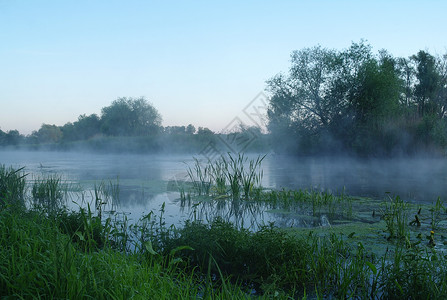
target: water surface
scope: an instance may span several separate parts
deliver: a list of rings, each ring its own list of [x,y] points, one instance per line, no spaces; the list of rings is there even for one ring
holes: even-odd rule
[[[102,182],[120,184],[120,209],[128,214],[129,218],[137,219],[151,211],[159,211],[164,203],[166,223],[181,224],[184,220],[194,217],[208,218],[219,215],[230,218],[236,222],[243,222],[247,224],[275,222],[289,224],[290,220],[283,220],[284,216],[264,212],[262,207],[244,204],[236,208],[223,200],[219,208],[211,205],[203,205],[200,210],[182,206],[179,200],[179,193],[171,188],[173,183],[186,177],[186,168],[193,165],[193,157],[189,155],[178,155],[102,154],[71,152],[53,152],[1,151],[0,156],[0,164],[16,168],[24,166],[30,180],[51,174],[58,174],[68,181],[78,183],[83,187],[87,199],[95,184]],[[380,198],[398,195],[409,202],[433,203],[439,196],[443,201],[447,195],[447,160],[439,158],[433,159],[421,158],[403,159],[378,159],[360,160],[348,158],[298,158],[269,154],[263,161],[263,187],[277,189],[307,189],[326,190],[337,194],[343,192],[353,195]]]

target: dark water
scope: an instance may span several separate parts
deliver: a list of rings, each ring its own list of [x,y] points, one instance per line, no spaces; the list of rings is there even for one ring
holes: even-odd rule
[[[0,164],[17,168],[25,166],[25,170],[31,179],[52,174],[58,174],[68,181],[80,183],[83,187],[85,197],[90,196],[94,184],[102,181],[119,183],[120,191],[120,208],[135,219],[151,211],[159,211],[164,202],[166,223],[181,223],[186,219],[212,212],[213,216],[220,214],[224,217],[234,211],[235,207],[224,207],[220,210],[212,207],[193,210],[180,206],[178,193],[169,188],[169,184],[185,177],[187,165],[193,165],[192,155],[134,155],[102,154],[63,152],[42,152],[2,151],[0,155]],[[406,200],[417,202],[432,203],[440,196],[443,201],[447,195],[447,159],[428,159],[420,158],[388,160],[384,159],[366,160],[358,160],[347,158],[310,158],[302,159],[282,156],[268,155],[263,162],[263,186],[278,189],[309,189],[326,190],[336,193],[344,192],[352,195],[379,198],[397,195]],[[264,213],[262,208],[250,206],[241,208],[242,214],[232,216],[238,221],[243,220],[247,223],[272,221],[279,222],[272,214]]]
[[[399,196],[405,200],[416,202],[431,203],[440,197],[444,200],[447,196],[447,160],[440,158],[410,158],[388,159],[374,159],[362,160],[346,158],[310,158],[302,159],[286,157],[272,157],[266,164],[269,175],[268,184],[276,188],[284,187],[289,188],[313,188],[332,191],[338,193],[344,190],[349,194],[357,196],[365,196],[377,198],[392,196]]]

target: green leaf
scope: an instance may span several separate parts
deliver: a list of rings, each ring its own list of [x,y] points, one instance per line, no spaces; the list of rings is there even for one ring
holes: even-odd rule
[[[174,258],[176,259],[172,259],[169,263],[169,265],[177,264],[178,263],[182,262],[184,261],[180,258]]]
[[[370,268],[374,275],[377,275],[377,269],[375,265],[368,261],[365,261],[365,264]]]
[[[84,234],[83,236],[82,232],[77,231],[75,234],[77,237],[78,235],[78,237],[81,241],[85,241]]]
[[[180,246],[178,247],[177,247],[174,249],[170,251],[170,255],[172,256],[179,251],[184,250],[195,250],[192,247],[188,246]]]
[[[158,253],[153,249],[151,241],[147,241],[146,243],[145,241],[145,245],[144,243],[146,249],[150,254],[155,255]]]

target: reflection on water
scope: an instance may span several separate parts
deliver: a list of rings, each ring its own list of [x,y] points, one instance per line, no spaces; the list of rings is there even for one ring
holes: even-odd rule
[[[305,219],[297,213],[275,211],[270,207],[254,202],[221,200],[194,201],[187,203],[180,201],[179,192],[172,188],[172,183],[178,179],[185,178],[187,164],[193,165],[193,158],[189,155],[168,155],[102,154],[63,152],[39,152],[5,151],[0,153],[0,164],[17,168],[25,166],[29,179],[37,178],[43,174],[58,174],[67,181],[81,186],[82,192],[73,190],[72,200],[77,202],[71,206],[75,207],[80,203],[94,200],[94,186],[104,180],[118,183],[120,209],[128,214],[134,221],[151,211],[158,212],[164,202],[166,223],[179,225],[188,219],[210,220],[218,216],[247,228],[252,228],[271,222],[283,227],[324,225],[326,221],[319,216]],[[268,155],[262,163],[264,187],[276,189],[307,189],[326,190],[338,194],[343,192],[354,195],[381,198],[391,195],[400,195],[403,199],[419,202],[432,203],[439,197],[444,200],[447,195],[447,159],[427,159],[421,158],[388,160],[384,159],[358,160],[347,158],[308,158],[302,159],[284,156]]]
[[[307,158],[303,159],[280,156],[272,156],[263,164],[264,174],[268,174],[267,185],[278,189],[283,187],[295,189],[304,188],[311,188],[331,191],[336,193],[345,192],[352,195],[382,198],[389,194],[398,195],[405,200],[418,202],[431,203],[436,201],[437,197],[446,198],[447,194],[447,160],[440,158],[419,158],[379,159],[358,160],[349,158]]]

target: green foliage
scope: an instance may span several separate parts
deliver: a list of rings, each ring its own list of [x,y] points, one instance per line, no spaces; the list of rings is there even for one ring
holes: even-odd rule
[[[18,132],[20,131],[14,130],[10,130],[5,133],[3,132],[0,133],[0,146],[16,146],[20,144],[24,141],[25,137]]]
[[[269,292],[269,289],[301,288],[304,282],[306,258],[305,258],[307,243],[289,237],[283,232],[272,227],[263,227],[255,234],[243,229],[238,229],[232,224],[216,218],[212,223],[208,225],[198,222],[187,222],[179,232],[179,237],[166,240],[165,251],[167,252],[182,245],[189,245],[192,249],[178,251],[182,258],[187,260],[189,268],[198,268],[203,274],[210,273],[216,281],[231,276],[233,282],[238,282],[250,289],[254,289],[258,292]],[[215,263],[209,264],[210,258]]]
[[[25,206],[25,186],[26,182],[25,177],[27,175],[22,172],[24,167],[15,170],[11,167],[7,168],[3,165],[0,165],[0,208],[1,208],[8,204],[21,206]]]
[[[382,212],[382,216],[386,223],[387,231],[390,233],[389,238],[394,238],[405,239],[408,234],[407,230],[408,218],[408,214],[407,210],[408,204],[404,202],[401,198],[397,196],[393,199],[390,198],[388,202],[384,203],[384,208]]]
[[[127,244],[122,237],[128,235],[128,228],[108,218],[103,222],[99,216],[94,216],[89,207],[81,208],[79,212],[71,212],[61,209],[50,215],[44,206],[29,211],[23,206],[6,205],[0,209],[0,296],[23,299],[34,298],[63,299],[127,299],[131,298],[144,299],[196,299],[207,289],[204,299],[227,299],[231,297],[243,298],[247,297],[237,285],[225,284],[225,288],[216,290],[194,276],[194,271],[190,272],[177,268],[179,260],[175,253],[192,248],[186,246],[181,246],[174,249],[164,258],[153,251],[149,260],[139,252],[130,250],[127,246],[121,247],[120,240]],[[6,169],[2,166],[0,176],[2,199],[9,204],[18,203],[22,196],[25,182],[21,170]],[[35,188],[37,195],[45,198],[51,194],[45,186],[50,181],[58,182],[57,178],[50,178],[39,183]],[[147,240],[146,249],[150,248]]]
[[[382,278],[381,279],[383,293],[382,297],[388,299],[444,299],[447,292],[446,257],[439,253],[430,253],[419,248],[404,249],[400,248],[390,257],[384,257],[382,262],[381,269]]]
[[[110,106],[102,108],[101,122],[102,120],[101,132],[107,135],[118,136],[137,136],[153,134],[157,132],[161,124],[161,117],[157,110],[146,100],[143,98],[134,99],[125,97],[116,99]]]
[[[73,123],[67,123],[60,128],[63,134],[63,142],[68,142],[80,140],[85,140],[94,137],[100,133],[101,123],[101,119],[95,114],[91,114],[89,117],[84,114],[79,116],[77,121]]]
[[[53,214],[62,208],[64,204],[64,196],[62,184],[60,176],[55,175],[51,175],[45,178],[36,179],[33,184],[31,192],[32,196],[32,200],[34,207],[42,209],[49,214]]]
[[[346,150],[363,155],[390,155],[404,151],[412,153],[418,150],[428,150],[428,145],[441,150],[446,148],[446,111],[445,58],[435,58],[425,51],[421,51],[409,59],[396,59],[383,50],[377,55],[372,54],[370,46],[362,42],[353,43],[350,48],[340,51],[331,50],[320,47],[306,48],[292,53],[292,65],[288,76],[278,75],[268,82],[271,98],[268,113],[269,127],[274,143],[281,146],[276,150],[302,154],[333,153]]]
[[[249,159],[244,154],[240,154],[236,157],[229,153],[226,156],[222,155],[215,161],[209,161],[204,165],[196,158],[194,158],[194,168],[188,167],[187,173],[193,188],[187,192],[200,196],[204,195],[207,196],[212,192],[220,196],[228,194],[235,200],[239,199],[241,195],[247,200],[252,196],[256,188],[260,188],[263,172],[261,169],[261,164],[266,155],[257,157],[256,159]]]
[[[57,125],[42,124],[41,128],[36,132],[33,132],[33,135],[39,143],[55,143],[60,142],[63,136],[63,132],[60,127],[56,126]]]
[[[440,75],[436,65],[436,58],[425,51],[420,51],[410,58],[415,61],[417,66],[416,73],[417,83],[414,88],[414,96],[417,104],[419,116],[423,116],[427,114],[437,114],[438,110],[436,101],[436,97],[440,88]]]
[[[51,220],[43,218],[39,214],[26,212],[18,213],[4,210],[0,212],[0,294],[4,297],[18,298],[77,299],[89,298],[98,299],[169,299],[173,298],[183,299],[196,298],[200,293],[200,287],[186,274],[180,270],[164,269],[158,260],[143,261],[136,255],[130,255],[105,248],[101,252],[94,251],[80,252],[76,246],[72,244],[69,236],[60,232],[58,225]],[[236,289],[225,294],[218,291],[211,292],[210,297],[226,298],[231,295],[243,294]]]
[[[299,298],[308,296],[312,298],[361,299],[443,299],[447,293],[447,263],[445,254],[433,244],[429,247],[419,242],[409,242],[406,216],[408,205],[399,198],[392,199],[386,204],[382,215],[393,237],[406,237],[405,244],[390,242],[384,256],[377,258],[376,253],[356,239],[358,233],[336,234],[332,227],[293,230],[277,228],[271,224],[250,232],[218,217],[206,223],[199,220],[187,221],[182,228],[167,227],[164,221],[164,204],[159,215],[150,213],[131,225],[117,214],[101,218],[98,212],[92,212],[89,205],[76,212],[59,209],[50,215],[46,207],[29,210],[23,205],[9,205],[20,201],[26,186],[22,169],[15,170],[2,167],[0,171],[0,188],[3,203],[0,212],[0,296],[13,298],[115,299],[190,299]],[[350,205],[349,197],[343,196],[335,197],[327,193],[300,191],[271,191],[257,194],[260,200],[283,205],[299,203],[316,207],[316,211],[323,207]],[[421,221],[431,220],[431,228],[440,228],[446,209],[439,198],[427,213],[417,211]],[[42,179],[36,186],[36,194],[44,198],[53,193],[44,185],[53,182],[53,191],[60,191],[60,183],[56,177]],[[99,195],[104,196],[106,185],[102,183],[97,187]],[[117,185],[111,185],[110,192],[117,191]],[[442,234],[437,233],[441,244]]]

